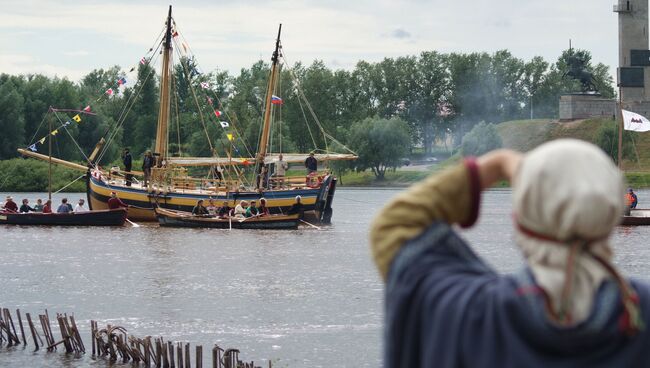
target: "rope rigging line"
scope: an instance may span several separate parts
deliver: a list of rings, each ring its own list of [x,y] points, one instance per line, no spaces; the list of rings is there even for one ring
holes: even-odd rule
[[[62,191],[80,179],[84,177],[85,177],[86,174],[82,174],[82,175],[72,181],[52,194],[56,194]]]
[[[90,164],[90,161],[81,148],[73,136],[68,129],[65,123],[63,123],[62,126],[66,132],[70,137],[72,141],[78,149],[88,164]],[[63,122],[62,121],[56,112],[53,112],[54,115],[59,122]]]

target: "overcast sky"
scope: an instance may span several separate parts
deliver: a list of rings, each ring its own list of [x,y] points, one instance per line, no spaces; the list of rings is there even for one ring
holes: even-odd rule
[[[203,71],[226,70],[236,75],[241,68],[247,68],[260,59],[268,60],[273,48],[278,24],[283,23],[282,40],[285,56],[290,63],[298,61],[309,64],[316,59],[322,60],[331,68],[352,69],[358,60],[378,61],[386,57],[418,54],[422,51],[461,52],[509,50],[516,56],[527,60],[537,55],[554,62],[571,39],[574,47],[591,50],[594,61],[610,65],[610,73],[614,74],[617,61],[617,15],[611,11],[614,0],[407,0],[307,0],[303,1],[273,0],[223,0],[219,1],[197,0],[172,1],[108,0],[103,1],[85,0],[1,0],[0,27],[2,34],[0,45],[0,72],[13,74],[36,73],[66,77],[75,81],[93,69],[119,65],[125,69],[136,64],[156,39],[163,26],[169,3],[173,4],[173,15],[179,30],[196,57]]]

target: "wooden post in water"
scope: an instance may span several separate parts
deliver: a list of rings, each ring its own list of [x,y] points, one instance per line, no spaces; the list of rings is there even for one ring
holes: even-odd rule
[[[20,312],[19,308],[18,310],[17,308],[16,312],[20,328],[22,337],[23,343],[26,347],[27,344],[26,338],[25,336],[24,329]]]
[[[26,315],[28,323],[32,336],[35,346],[35,350],[33,351],[38,351],[39,349],[39,344],[40,336],[38,336],[38,340],[37,340],[37,336],[38,334],[36,330],[32,321],[30,313],[26,313]]]
[[[190,349],[190,345],[191,344],[187,343],[185,345],[185,368],[191,368],[191,362]]]
[[[195,362],[196,368],[202,368],[202,360],[203,362],[202,353],[202,345],[198,345],[195,347],[196,351],[196,364]]]

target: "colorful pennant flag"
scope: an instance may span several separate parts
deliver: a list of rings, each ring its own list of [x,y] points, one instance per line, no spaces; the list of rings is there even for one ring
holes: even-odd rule
[[[273,95],[272,94],[271,102],[272,104],[281,105],[283,104],[283,102],[281,98],[277,96]]]
[[[201,82],[200,85],[203,89],[206,89],[210,87],[209,84],[210,83],[205,82]]]
[[[118,86],[123,85],[127,83],[126,79],[123,77],[119,79],[117,83],[118,83]]]
[[[650,131],[650,122],[645,116],[626,110],[622,110],[622,112],[624,123],[624,129],[639,132],[643,132]]]
[[[174,31],[172,35],[173,37],[177,37],[179,35],[177,31]]]
[[[216,117],[220,117],[222,114],[222,112],[218,110],[214,110],[214,113]]]
[[[135,67],[132,67],[129,71],[129,73],[133,72],[135,69]]]
[[[244,159],[242,163],[245,167],[246,166],[250,165],[250,162],[249,161],[245,159],[245,161]]]
[[[56,136],[58,133],[58,129],[57,129],[51,132],[51,134],[52,136]]]
[[[105,94],[109,95],[109,96],[113,95],[113,90],[114,89],[110,88],[106,90]]]
[[[221,126],[224,128],[225,128],[229,127],[229,123],[225,121],[220,121]]]
[[[144,57],[142,57],[140,61],[140,64],[145,65],[146,63],[146,58]]]
[[[185,42],[182,42],[182,46],[185,52],[186,54],[187,52],[187,46]]]
[[[207,101],[211,106],[213,103],[213,99],[211,97],[207,97]]]
[[[75,115],[72,119],[78,123],[82,122],[81,121],[81,119],[78,113],[77,115]]]
[[[70,121],[66,121],[63,125],[63,127],[65,127],[71,124],[71,122]]]
[[[39,140],[39,141],[41,145],[44,144],[46,138],[44,136],[43,138]]]
[[[83,110],[83,111],[87,112],[91,112],[91,108],[88,104]]]
[[[229,141],[233,141],[234,137],[233,134],[228,133],[227,136],[227,137]]]
[[[31,145],[27,148],[29,149],[33,152],[36,152],[37,150],[36,145],[35,143]]]

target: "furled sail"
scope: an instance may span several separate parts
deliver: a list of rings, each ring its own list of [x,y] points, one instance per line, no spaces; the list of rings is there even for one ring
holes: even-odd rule
[[[217,157],[167,157],[167,164],[181,166],[189,166],[242,165],[254,165],[256,158],[239,158]],[[358,156],[350,154],[325,153],[327,154],[315,154],[314,157],[320,162],[325,161],[356,160]],[[283,161],[290,163],[303,163],[310,154],[298,153],[287,153],[283,154]],[[272,153],[265,156],[264,163],[270,164],[278,161],[280,153]]]

